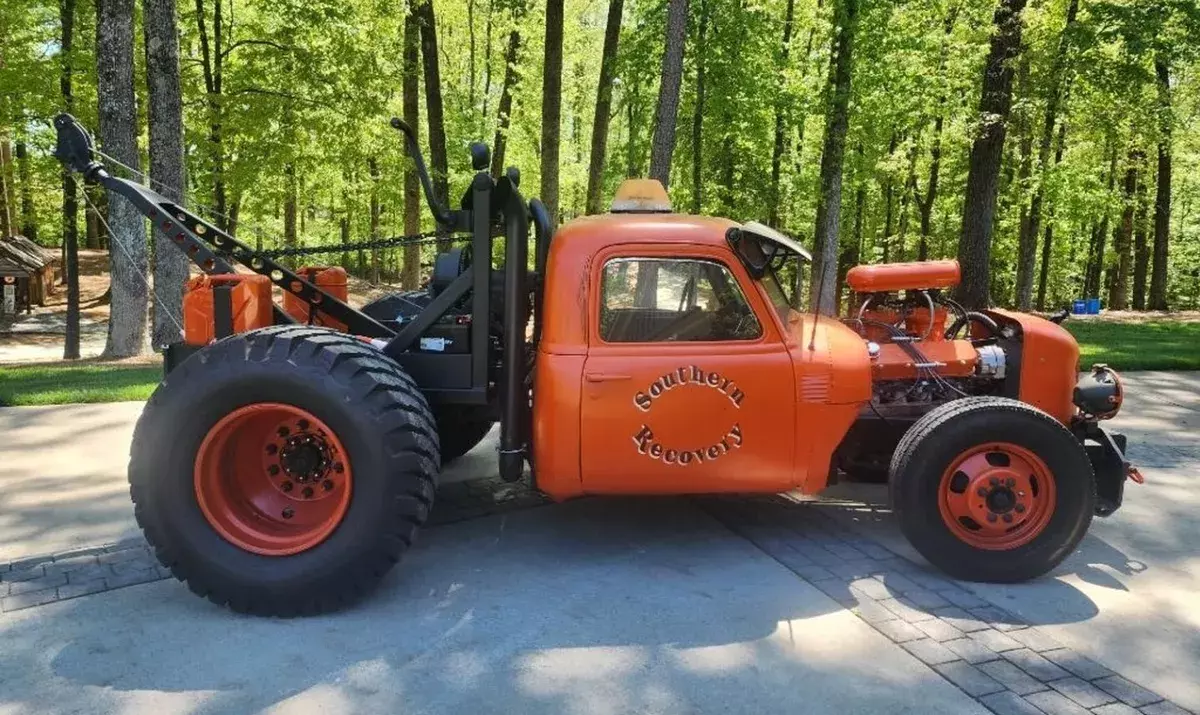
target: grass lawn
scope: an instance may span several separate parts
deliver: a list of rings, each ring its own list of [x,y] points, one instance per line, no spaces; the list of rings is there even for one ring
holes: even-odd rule
[[[95,363],[69,364],[7,365],[0,367],[0,406],[65,404],[143,400],[148,398],[162,377],[162,368],[158,365],[130,365]]]
[[[1093,363],[1105,363],[1118,370],[1200,370],[1200,322],[1182,322],[1167,320],[1151,320],[1144,322],[1108,322],[1101,319],[1077,320],[1069,319],[1062,324],[1078,339],[1081,350],[1080,366],[1086,371]]]

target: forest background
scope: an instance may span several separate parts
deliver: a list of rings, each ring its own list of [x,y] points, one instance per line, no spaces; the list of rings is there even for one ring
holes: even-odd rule
[[[668,186],[676,210],[767,222],[813,246],[817,268],[805,291],[809,304],[828,310],[845,295],[840,278],[854,264],[957,256],[965,274],[957,296],[966,303],[1048,310],[1094,295],[1112,309],[1196,308],[1200,302],[1200,14],[1194,0],[609,0],[413,0],[184,0],[0,0],[0,236],[18,232],[62,250],[70,269],[74,245],[110,250],[112,281],[108,356],[132,355],[172,339],[187,263],[119,199],[78,185],[53,158],[52,116],[68,110],[94,130],[110,166],[178,195],[225,230],[264,248],[341,244],[432,229],[402,142],[387,120],[400,115],[419,128],[440,196],[458,199],[472,177],[466,146],[478,138],[492,145],[493,169],[520,167],[525,194],[541,196],[558,222],[604,209],[621,178],[652,175]],[[369,280],[416,287],[433,257],[432,246],[331,253],[323,258]],[[153,296],[142,275],[154,275]]]

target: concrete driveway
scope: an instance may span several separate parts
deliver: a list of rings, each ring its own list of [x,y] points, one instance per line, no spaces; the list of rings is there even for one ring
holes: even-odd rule
[[[840,486],[820,501],[798,505],[782,500],[591,500],[501,513],[428,529],[413,552],[370,599],[350,612],[289,622],[239,617],[198,599],[178,583],[156,575],[132,522],[124,476],[128,441],[140,404],[0,410],[0,562],[59,552],[60,562],[35,559],[0,569],[0,587],[25,591],[0,618],[0,712],[581,712],[822,712],[1169,713],[1200,709],[1200,622],[1192,612],[1200,586],[1198,506],[1190,481],[1200,467],[1200,447],[1188,437],[1200,410],[1200,374],[1144,373],[1130,377],[1126,408],[1119,420],[1149,481],[1128,491],[1125,507],[1111,519],[1097,521],[1081,548],[1051,577],[1009,588],[952,582],[925,567],[897,534],[880,487]],[[448,487],[438,509],[493,512],[486,495],[461,510],[474,483]],[[71,599],[74,574],[94,575],[109,573],[101,588],[149,580],[144,584]],[[447,475],[451,483],[494,470],[485,444]],[[58,586],[37,592],[66,599],[29,608],[30,573]],[[63,551],[133,538],[114,550]]]

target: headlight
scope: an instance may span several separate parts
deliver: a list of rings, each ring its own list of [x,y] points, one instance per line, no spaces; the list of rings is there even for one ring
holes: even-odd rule
[[[1079,380],[1073,392],[1073,402],[1087,419],[1103,420],[1110,419],[1118,413],[1123,401],[1123,388],[1118,374],[1106,365],[1098,364],[1093,366],[1091,374]]]

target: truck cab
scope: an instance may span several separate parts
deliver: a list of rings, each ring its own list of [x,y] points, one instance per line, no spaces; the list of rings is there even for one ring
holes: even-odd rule
[[[838,320],[798,313],[772,271],[755,278],[732,246],[742,240],[758,253],[785,249],[786,238],[758,225],[750,230],[728,219],[671,214],[665,193],[655,182],[621,187],[611,213],[577,219],[559,228],[549,252],[545,294],[558,297],[546,304],[543,336],[537,348],[532,444],[539,488],[557,500],[581,494],[784,491],[797,487],[814,493],[826,485],[832,453],[871,395],[871,365],[865,342]],[[653,197],[634,202],[627,197],[636,192]]]

